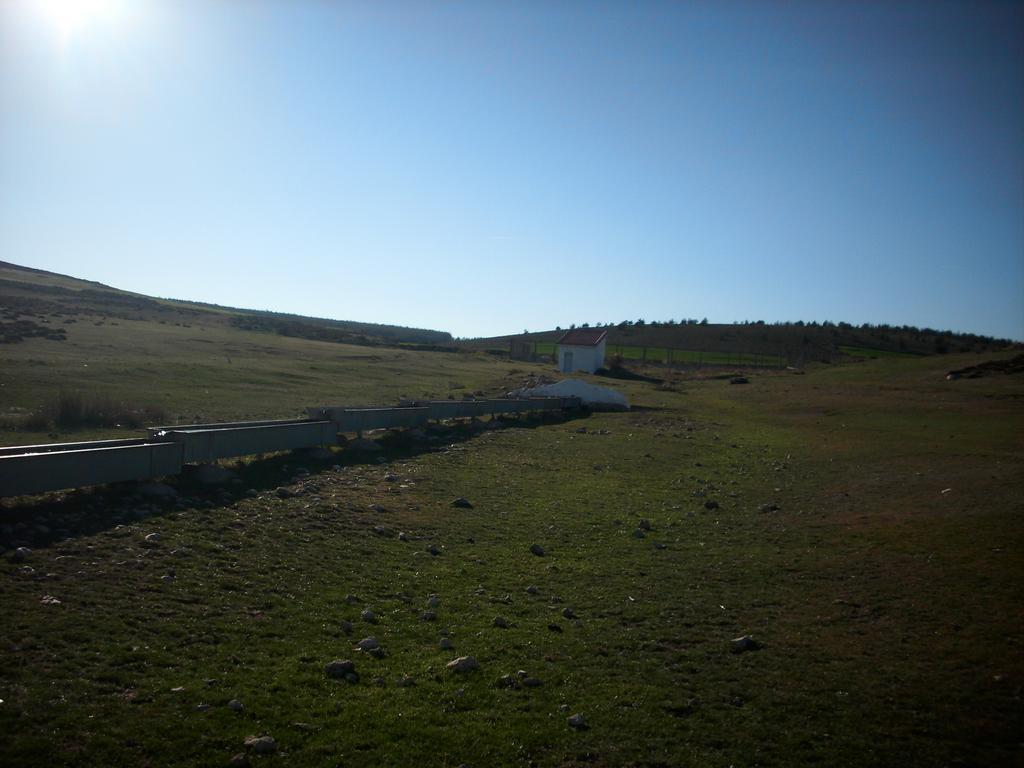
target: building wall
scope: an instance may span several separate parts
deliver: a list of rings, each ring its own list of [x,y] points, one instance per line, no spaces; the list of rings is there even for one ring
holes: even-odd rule
[[[558,367],[561,372],[583,371],[591,374],[604,365],[605,345],[605,339],[596,346],[559,345],[558,352]],[[566,352],[572,352],[572,371],[567,370],[566,359]]]

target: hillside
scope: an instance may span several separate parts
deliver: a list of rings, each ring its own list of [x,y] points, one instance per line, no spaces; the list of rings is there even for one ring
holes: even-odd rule
[[[674,371],[668,387],[641,381],[613,381],[639,409],[562,420],[433,425],[411,443],[366,454],[347,447],[324,457],[295,453],[225,465],[232,479],[218,488],[185,476],[168,478],[165,495],[151,497],[133,484],[0,504],[0,595],[9,629],[0,651],[0,746],[9,765],[176,766],[245,764],[481,766],[1012,765],[1020,754],[1022,658],[1016,651],[1022,600],[1024,422],[1020,374],[946,380],[946,371],[983,366],[990,357],[959,355],[881,359],[857,365],[814,366],[804,375],[755,371],[748,386]],[[229,412],[243,399],[293,401],[333,386],[337,398],[359,399],[366,382],[444,381],[446,366],[461,361],[461,382],[517,375],[493,356],[369,350],[323,373],[332,344],[272,336],[289,367],[241,372],[227,387],[192,381],[211,412]],[[194,353],[197,375],[210,376],[203,346],[194,344],[150,365],[173,370]],[[272,738],[278,755],[255,755],[253,736]],[[460,675],[446,665],[471,655],[480,668]],[[349,659],[355,676],[336,680],[328,665]],[[380,645],[377,656],[354,647],[370,636]],[[14,347],[71,346],[34,339]],[[567,718],[580,714],[589,728],[572,728]],[[517,363],[520,374],[548,369]],[[142,364],[133,351],[122,368]]]
[[[318,318],[152,297],[120,290],[103,284],[0,261],[0,343],[16,343],[21,338],[38,336],[55,340],[72,332],[69,327],[80,321],[103,322],[126,320],[191,325],[228,325],[246,330],[333,342],[372,346],[398,345],[450,346],[452,339],[451,334],[441,331],[380,324]]]
[[[889,355],[924,355],[954,353],[988,353],[1021,346],[1009,340],[906,326],[868,325],[856,326],[846,323],[829,323],[803,322],[768,324],[761,322],[737,324],[673,323],[640,322],[607,326],[609,355],[619,346],[779,356],[790,364],[801,365],[810,362],[830,362],[853,357],[879,357]],[[555,342],[565,330],[558,329],[540,332],[460,341],[461,345],[469,349],[508,350],[511,341],[524,341],[543,345]]]

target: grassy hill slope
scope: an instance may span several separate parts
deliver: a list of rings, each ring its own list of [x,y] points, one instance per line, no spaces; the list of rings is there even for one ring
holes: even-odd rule
[[[830,362],[849,357],[876,357],[884,355],[919,355],[972,352],[976,353],[993,352],[1016,346],[1009,340],[917,328],[881,326],[858,327],[846,323],[718,324],[643,323],[607,327],[609,351],[618,346],[728,353],[742,353],[779,356],[793,364],[824,361]],[[508,350],[511,340],[537,342],[542,345],[556,342],[565,331],[549,330],[530,334],[465,340],[459,343],[470,349]]]
[[[0,343],[0,443],[21,444],[67,438],[118,437],[140,422],[183,422],[292,417],[308,405],[331,403],[368,404],[395,402],[400,397],[443,397],[499,387],[511,366],[470,354],[420,351],[420,345],[396,342],[423,339],[419,331],[387,326],[394,338],[374,337],[373,345],[339,343],[330,335],[340,325],[305,317],[292,319],[150,298],[67,277],[0,264],[0,338],[8,343]],[[89,411],[103,412],[83,425],[55,425],[62,392],[83,398]],[[259,325],[266,320],[288,322],[288,330]],[[342,333],[359,337],[360,325]]]
[[[0,261],[0,342],[15,343],[20,334],[16,323],[26,324],[59,335],[58,331],[70,332],[68,326],[83,319],[92,321],[121,320],[145,321],[182,326],[187,324],[226,325],[242,329],[317,340],[366,345],[450,345],[453,337],[447,332],[371,323],[326,319],[168,299],[159,299],[116,289],[102,284],[8,263]],[[46,337],[45,333],[29,334]]]

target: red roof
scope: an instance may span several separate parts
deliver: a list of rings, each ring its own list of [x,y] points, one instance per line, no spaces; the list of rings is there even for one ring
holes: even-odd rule
[[[607,331],[595,328],[579,328],[568,331],[559,339],[558,344],[564,345],[585,346],[596,346],[607,336]]]

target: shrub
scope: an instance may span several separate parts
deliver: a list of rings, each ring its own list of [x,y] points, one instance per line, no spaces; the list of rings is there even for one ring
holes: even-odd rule
[[[148,424],[167,420],[166,412],[158,406],[140,404],[127,401],[119,401],[104,395],[94,395],[86,396],[79,392],[61,391],[44,411],[52,422],[62,429],[71,430],[87,428],[102,428],[113,427],[138,428]]]

